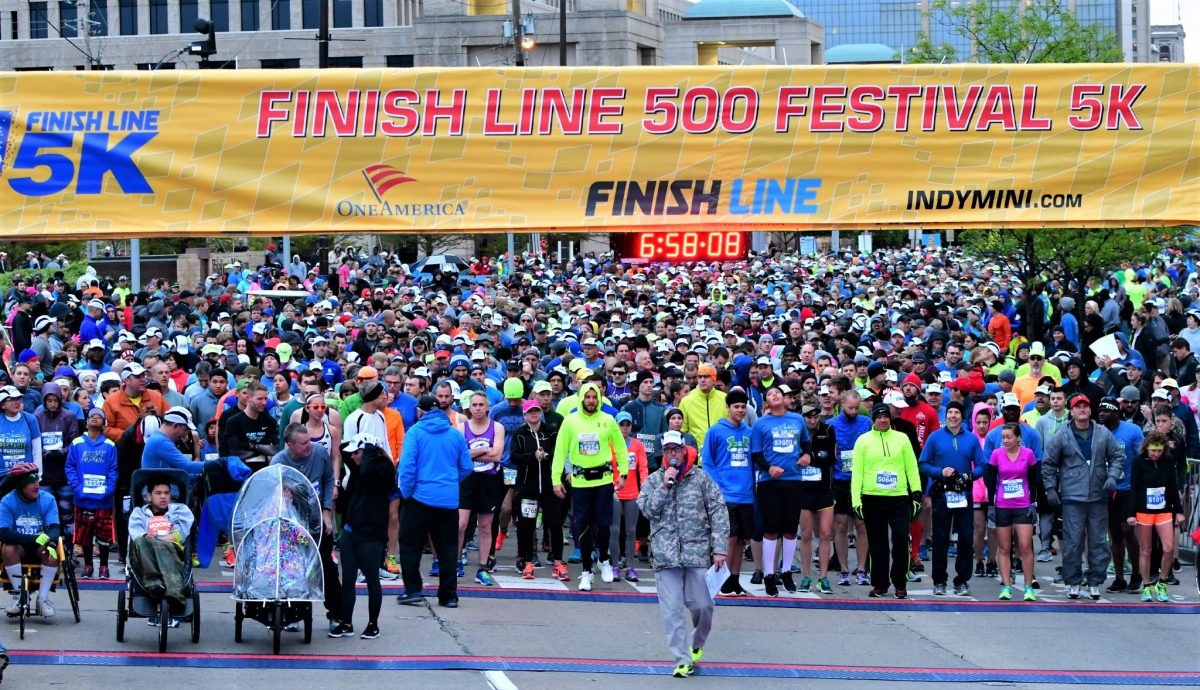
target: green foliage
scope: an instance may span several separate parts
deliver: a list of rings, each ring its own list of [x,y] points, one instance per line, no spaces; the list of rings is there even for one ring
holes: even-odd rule
[[[935,44],[930,36],[922,32],[918,33],[916,43],[907,58],[912,63],[978,62],[996,64],[1118,62],[1123,61],[1123,54],[1114,32],[1103,31],[1097,25],[1080,22],[1065,0],[1029,0],[1025,2],[1014,2],[1010,0],[979,0],[972,2],[951,2],[947,0],[935,0],[927,13],[931,23],[945,28],[948,32],[969,40],[975,48],[971,55],[958,55],[954,47],[947,43]]]

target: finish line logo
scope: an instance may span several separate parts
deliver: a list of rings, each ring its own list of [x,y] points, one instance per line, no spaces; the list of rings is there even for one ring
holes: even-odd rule
[[[398,168],[381,163],[368,166],[361,171],[367,186],[375,199],[375,203],[357,203],[347,200],[339,201],[335,208],[337,215],[345,217],[352,216],[389,216],[412,217],[435,216],[464,216],[466,212],[464,202],[416,203],[393,203],[384,198],[387,192],[400,185],[418,181]]]

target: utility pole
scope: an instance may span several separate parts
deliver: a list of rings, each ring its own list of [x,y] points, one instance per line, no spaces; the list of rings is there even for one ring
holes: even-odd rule
[[[522,44],[523,40],[523,30],[521,14],[520,0],[512,0],[514,38],[515,60],[514,64],[518,67],[525,67],[525,58]]]
[[[567,10],[566,8],[568,0],[560,0],[559,15],[559,54],[560,66],[567,66]]]
[[[326,69],[329,65],[329,47],[330,39],[329,26],[330,0],[320,0],[319,7],[319,23],[317,39],[318,45],[318,69]],[[328,258],[328,235],[318,235],[318,254],[317,265],[320,275],[325,276],[327,281],[330,281]],[[290,238],[285,237],[285,242],[288,246],[288,252],[290,252]],[[290,254],[287,259],[290,261]],[[302,282],[305,277],[301,277]]]

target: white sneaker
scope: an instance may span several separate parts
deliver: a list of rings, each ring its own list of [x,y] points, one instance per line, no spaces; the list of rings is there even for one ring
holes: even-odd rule
[[[6,615],[15,616],[19,615],[21,611],[20,598],[16,591],[14,591],[10,603],[6,608]]]
[[[379,576],[381,580],[387,580],[389,581],[398,579],[400,575],[393,573],[389,572],[386,568],[379,568]]]
[[[1068,595],[1070,599],[1077,599],[1080,597],[1081,587],[1080,585],[1069,585]]]
[[[55,616],[55,608],[48,599],[42,598],[38,598],[38,611],[43,618],[51,618]]]
[[[1092,600],[1100,600],[1101,596],[1100,590],[1098,586],[1089,586],[1088,591],[1089,595]]]
[[[581,573],[578,589],[581,591],[591,591],[593,579],[594,577],[592,573],[588,572]]]
[[[614,580],[614,575],[612,565],[608,562],[602,562],[600,565],[600,570],[601,578],[604,583],[612,583]]]

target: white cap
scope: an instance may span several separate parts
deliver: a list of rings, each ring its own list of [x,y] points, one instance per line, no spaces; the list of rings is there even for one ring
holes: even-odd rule
[[[669,445],[675,445],[684,446],[684,439],[681,433],[677,431],[668,431],[663,434],[661,445],[665,447]]]
[[[176,406],[169,409],[163,417],[163,423],[185,424],[191,430],[196,430],[190,411],[182,406]]]
[[[104,302],[98,299],[93,299],[86,304],[89,309],[93,308],[102,310],[102,311],[106,309],[106,306]]]
[[[941,385],[937,383],[932,383],[927,385],[926,390],[926,394],[940,394],[944,392]]]
[[[1006,393],[1001,396],[1001,407],[1020,407],[1021,405],[1016,393]]]
[[[369,446],[383,447],[382,441],[370,433],[359,433],[351,438],[345,445],[344,452],[351,453],[364,449]]]
[[[883,395],[883,403],[899,408],[907,408],[908,406],[902,393],[896,390],[890,390]]]
[[[132,376],[140,376],[146,374],[146,369],[140,364],[135,362],[128,365],[121,371],[120,375],[121,381],[123,381]]]

